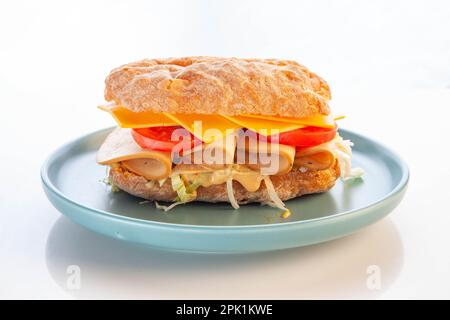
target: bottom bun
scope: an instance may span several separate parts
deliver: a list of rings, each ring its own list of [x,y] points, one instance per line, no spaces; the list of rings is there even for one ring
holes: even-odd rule
[[[335,182],[340,175],[339,165],[336,160],[334,166],[324,170],[301,172],[298,168],[294,168],[289,173],[282,175],[270,177],[276,191],[281,200],[283,201],[307,194],[325,192],[334,186]],[[128,193],[141,198],[149,200],[164,201],[170,202],[174,201],[177,195],[172,189],[170,179],[168,179],[160,186],[158,182],[150,182],[143,177],[130,172],[120,166],[111,169],[109,174],[110,180],[114,185]],[[249,192],[239,183],[233,180],[233,189],[235,198],[238,203],[242,204],[254,202],[267,202],[270,200],[264,182],[261,183],[261,187],[255,192]],[[211,202],[229,202],[225,183],[210,186],[198,188],[196,201]]]

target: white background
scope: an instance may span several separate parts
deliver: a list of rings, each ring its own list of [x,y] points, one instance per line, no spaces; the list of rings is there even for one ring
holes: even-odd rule
[[[0,5],[0,69],[1,135],[0,232],[0,298],[336,298],[450,298],[450,171],[449,160],[450,94],[450,7],[446,1],[173,1],[2,1]],[[85,133],[112,125],[112,119],[94,107],[103,101],[103,79],[112,68],[137,59],[183,55],[210,55],[252,57],[275,57],[296,59],[328,80],[333,92],[332,108],[336,113],[348,115],[341,125],[379,140],[399,152],[411,167],[410,186],[404,201],[388,218],[356,234],[340,240],[310,247],[263,254],[234,256],[213,256],[167,253],[138,248],[88,232],[64,218],[47,201],[40,185],[39,168],[48,154],[63,143]],[[72,290],[66,286],[66,267],[78,264],[82,271],[81,290]],[[382,277],[381,290],[368,290],[366,268],[371,265],[379,265]]]

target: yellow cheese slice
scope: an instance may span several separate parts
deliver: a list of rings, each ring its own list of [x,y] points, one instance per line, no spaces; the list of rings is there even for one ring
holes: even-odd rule
[[[123,128],[143,128],[147,127],[168,126],[174,126],[178,124],[172,120],[161,113],[145,112],[133,112],[126,108],[118,106],[114,104],[100,105],[98,108],[111,114],[119,126]]]
[[[97,161],[99,164],[108,165],[119,162],[126,163],[125,167],[136,173],[140,174],[148,179],[162,179],[170,176],[172,167],[171,153],[165,152],[142,149],[136,144],[130,133],[130,129],[120,128],[115,128],[108,136],[97,152]],[[136,159],[146,159],[146,161],[132,161]]]
[[[290,123],[278,121],[269,120],[260,118],[245,116],[227,116],[223,115],[221,116],[235,123],[241,127],[247,128],[260,134],[264,135],[268,135],[290,131],[304,127],[304,125],[295,123]]]
[[[176,114],[164,113],[165,116],[174,122],[183,127],[205,143],[210,143],[231,133],[242,126],[232,121],[230,121],[218,115],[190,114]]]
[[[325,116],[318,116],[306,118],[279,117],[260,115],[242,115],[247,118],[259,119],[272,122],[282,122],[292,124],[297,124],[305,126],[312,126],[328,128],[333,128],[335,125],[335,121],[344,118],[344,116],[335,116],[331,115]]]

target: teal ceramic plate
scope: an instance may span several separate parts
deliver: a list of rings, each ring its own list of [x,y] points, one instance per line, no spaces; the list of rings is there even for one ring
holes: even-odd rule
[[[227,204],[192,203],[177,207],[167,213],[156,209],[152,202],[142,203],[142,199],[137,198],[122,192],[113,193],[108,186],[101,182],[106,176],[106,168],[96,164],[95,159],[96,152],[106,136],[113,129],[109,128],[82,137],[62,147],[52,154],[42,168],[41,173],[44,189],[51,203],[61,212],[75,222],[91,230],[108,236],[135,243],[165,249],[204,252],[246,252],[265,251],[303,246],[335,239],[349,234],[375,222],[385,216],[396,207],[403,197],[408,181],[408,169],[404,162],[390,150],[378,143],[360,135],[346,130],[340,130],[342,136],[355,142],[353,164],[366,170],[364,178],[344,183],[339,180],[334,188],[325,193],[301,197],[286,202],[292,213],[288,219],[282,219],[280,210],[256,204],[245,205],[236,211]]]

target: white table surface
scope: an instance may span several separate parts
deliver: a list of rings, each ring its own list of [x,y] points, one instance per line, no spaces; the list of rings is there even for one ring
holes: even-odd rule
[[[185,4],[180,1],[156,2],[135,1],[132,6],[125,1],[68,2],[56,1],[13,1],[0,3],[0,99],[1,103],[0,264],[0,298],[280,298],[450,298],[450,187],[449,144],[450,132],[450,7],[443,1],[346,1],[286,2],[278,1],[191,1]],[[39,169],[48,154],[63,143],[85,133],[111,125],[113,120],[94,107],[103,101],[103,79],[114,66],[145,57],[177,56],[182,55],[204,55],[281,57],[297,59],[328,80],[333,92],[332,109],[347,116],[341,125],[377,139],[397,151],[407,162],[411,171],[410,187],[402,203],[386,218],[372,226],[344,239],[309,247],[269,253],[229,256],[198,255],[162,252],[139,248],[89,232],[61,216],[46,199],[40,184]],[[69,265],[78,265],[81,269],[81,289],[68,289],[66,272]],[[367,287],[367,268],[372,265],[380,266],[381,288],[372,290]]]

